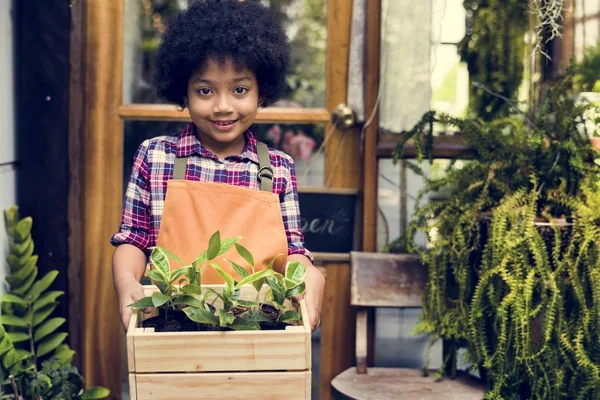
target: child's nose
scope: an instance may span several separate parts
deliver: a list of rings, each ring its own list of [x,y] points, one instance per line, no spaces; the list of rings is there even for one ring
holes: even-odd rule
[[[232,107],[231,100],[228,95],[218,95],[220,96],[216,96],[216,101],[214,105],[214,112],[217,113],[224,113],[232,111]]]

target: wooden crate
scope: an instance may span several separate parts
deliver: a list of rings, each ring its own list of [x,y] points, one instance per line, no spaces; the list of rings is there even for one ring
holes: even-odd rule
[[[303,326],[291,326],[279,331],[176,332],[154,332],[154,328],[141,328],[141,321],[154,315],[134,311],[127,333],[127,352],[131,400],[151,400],[216,398],[221,397],[231,399],[310,399],[311,385],[311,332],[304,301],[300,301],[300,309],[303,319]],[[242,298],[249,300],[256,296],[251,286],[242,289]],[[146,296],[158,289],[151,286],[145,286]],[[221,285],[209,285],[214,289],[220,291]]]

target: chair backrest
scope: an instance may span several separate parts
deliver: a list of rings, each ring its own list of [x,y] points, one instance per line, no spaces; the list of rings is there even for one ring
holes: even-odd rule
[[[356,306],[371,307],[420,307],[424,288],[428,277],[428,269],[422,265],[418,257],[405,254],[392,254],[357,252],[351,252],[351,304]]]
[[[367,374],[368,330],[368,319],[367,308],[380,307],[395,307],[400,308],[421,307],[422,297],[428,275],[428,269],[422,265],[418,257],[405,254],[392,254],[357,252],[351,252],[351,304],[360,307],[356,316],[356,364],[357,374]]]

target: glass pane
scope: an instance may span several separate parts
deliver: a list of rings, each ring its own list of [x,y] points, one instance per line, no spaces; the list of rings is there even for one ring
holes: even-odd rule
[[[465,29],[466,11],[463,5],[463,0],[433,0],[433,20],[438,23],[432,24],[432,38],[439,38],[439,41],[445,43],[457,43],[462,40],[465,34]]]
[[[247,0],[258,1],[272,8],[282,21],[291,44],[291,72],[288,76],[286,93],[283,100],[274,106],[291,107],[324,107],[325,103],[326,18],[326,0]],[[123,103],[158,103],[163,102],[157,97],[153,79],[156,51],[165,28],[171,18],[178,12],[187,7],[191,0],[125,0],[123,86]]]
[[[316,186],[320,187],[324,186],[324,167],[325,151],[319,153],[318,150],[323,143],[325,132],[325,125],[299,124],[292,125],[276,124],[256,124],[252,126],[252,131],[260,141],[266,142],[269,146],[281,150],[294,158],[298,185],[301,186]]]
[[[457,51],[457,45],[439,45],[431,48],[432,65],[431,81],[432,95],[430,105],[432,110],[448,113],[455,116],[464,116],[467,110],[468,101],[469,76],[466,64],[461,61]]]
[[[324,139],[325,125],[300,124],[296,125],[268,124],[255,124],[250,128],[256,137],[270,146],[283,151],[293,157],[295,162],[298,186],[323,186],[324,178],[324,164],[325,152],[317,153]],[[145,140],[157,136],[179,132],[187,123],[181,122],[134,121],[124,121],[124,137],[123,174],[124,190],[127,184],[133,161],[133,157],[139,145]]]

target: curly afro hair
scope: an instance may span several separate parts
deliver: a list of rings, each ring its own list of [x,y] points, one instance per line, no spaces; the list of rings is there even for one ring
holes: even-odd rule
[[[285,80],[289,65],[289,46],[286,35],[279,21],[271,10],[254,1],[224,0],[201,0],[194,3],[173,19],[163,37],[157,53],[156,82],[158,95],[168,101],[184,107],[184,99],[187,94],[188,78],[212,58],[223,64],[227,58],[231,58],[236,68],[246,67],[256,75],[262,106],[268,106],[275,102],[281,95],[285,87]]]

